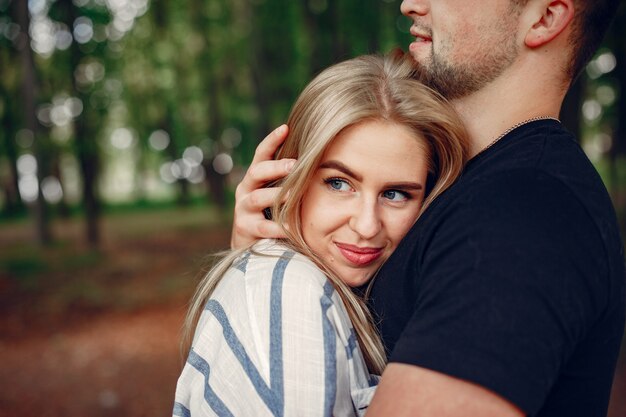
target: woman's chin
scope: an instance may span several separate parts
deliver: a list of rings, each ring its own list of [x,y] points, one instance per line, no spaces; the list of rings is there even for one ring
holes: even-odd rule
[[[375,271],[359,271],[357,272],[351,271],[352,273],[341,275],[339,275],[340,280],[350,287],[354,288],[356,287],[360,287],[367,283],[371,278],[374,272]]]

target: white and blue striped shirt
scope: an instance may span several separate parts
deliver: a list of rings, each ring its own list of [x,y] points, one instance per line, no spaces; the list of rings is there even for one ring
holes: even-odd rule
[[[373,395],[377,378],[369,374],[356,340],[355,334],[342,301],[324,274],[307,257],[289,250],[274,240],[264,240],[255,245],[253,252],[246,252],[227,272],[208,301],[197,326],[191,350],[177,385],[173,415],[182,417],[193,416],[351,416],[363,415]]]

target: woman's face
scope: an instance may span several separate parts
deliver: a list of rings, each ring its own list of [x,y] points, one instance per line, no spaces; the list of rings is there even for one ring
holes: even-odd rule
[[[338,135],[327,149],[307,186],[301,206],[302,232],[306,243],[338,276],[343,282],[352,287],[364,284],[391,254],[412,225],[417,217],[423,201],[427,175],[428,155],[422,140],[407,128],[401,125],[379,121],[367,121],[350,127]]]

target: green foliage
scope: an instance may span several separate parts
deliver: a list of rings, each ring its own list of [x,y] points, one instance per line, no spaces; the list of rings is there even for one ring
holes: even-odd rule
[[[145,9],[137,8],[142,2],[129,2],[125,10],[114,2],[57,0],[42,2],[34,20],[47,22],[58,39],[74,34],[70,43],[45,51],[38,47],[35,62],[39,86],[37,107],[58,112],[58,102],[72,97],[81,101],[81,112],[62,126],[44,115],[37,145],[42,153],[43,176],[55,175],[64,185],[64,205],[83,204],[89,219],[94,204],[141,201],[163,198],[164,194],[177,198],[180,204],[190,204],[198,193],[204,194],[226,210],[232,202],[232,186],[251,157],[258,141],[277,125],[284,121],[297,94],[315,73],[334,62],[359,54],[389,49],[402,35],[394,25],[400,1],[374,1],[368,8],[357,2],[266,0],[150,0]],[[192,146],[201,148],[204,155],[203,167],[206,184],[193,185],[184,179],[167,183],[161,179],[163,165],[181,159],[185,150]],[[0,36],[3,78],[0,82],[8,97],[19,98],[19,67],[5,64],[17,57],[17,45],[5,36]],[[239,174],[228,177],[212,168],[213,158],[222,153],[230,155]],[[154,150],[149,140],[152,133],[159,130],[167,132],[170,142],[164,149]],[[130,132],[132,143],[121,151],[113,138],[119,127]],[[131,184],[122,195],[111,178],[124,169]],[[23,124],[17,110],[9,117],[17,121],[13,130],[4,133],[12,141]],[[117,162],[120,152],[132,152],[132,163],[121,167]],[[25,145],[18,153],[34,153],[34,145]],[[0,153],[0,165],[14,161],[19,155],[3,159]],[[69,173],[68,160],[73,160],[79,169]],[[79,182],[65,180],[80,174]],[[146,187],[147,177],[154,178],[150,187]],[[235,140],[225,132],[238,132]],[[80,37],[86,29],[92,35]],[[93,205],[86,200],[93,194]],[[13,20],[8,13],[6,25]],[[9,2],[1,5],[9,11]]]
[[[20,212],[18,192],[9,193],[15,174],[9,169],[22,154],[40,152],[42,177],[57,177],[63,186],[64,198],[50,203],[71,214],[78,204],[94,223],[100,209],[109,210],[111,205],[149,206],[151,201],[175,201],[179,204],[194,204],[200,195],[227,211],[232,203],[232,189],[244,171],[259,140],[285,119],[296,96],[314,74],[333,63],[362,53],[385,52],[395,47],[405,48],[409,40],[407,20],[399,15],[400,0],[344,1],[314,0],[155,0],[120,2],[58,0],[37,2],[36,25],[30,28],[37,40],[33,40],[38,91],[34,108],[41,122],[33,144],[16,139],[26,124],[21,89],[22,73],[14,14],[15,1],[0,0],[0,113],[4,128],[0,134],[0,216]],[[598,88],[605,85],[617,93],[615,103],[605,106],[601,118],[585,126],[582,136],[597,140],[598,133],[614,133],[615,152],[624,154],[624,99],[621,90],[625,82],[624,4],[605,45],[618,57],[615,71],[588,82],[580,103],[597,94]],[[174,178],[168,170],[191,147],[203,150],[202,175]],[[212,164],[218,154],[229,154],[235,166],[228,174],[216,171]],[[67,121],[51,117],[68,110],[67,99],[79,99],[80,110]],[[45,51],[40,41],[46,38],[40,22],[47,23],[48,37],[55,35],[53,47]],[[168,142],[161,147],[155,145],[153,133],[164,131]]]
[[[33,287],[36,283],[36,279],[34,279],[37,275],[43,273],[46,269],[46,265],[38,255],[34,254],[30,256],[24,255],[14,258],[4,259],[0,264],[0,269],[4,270],[7,274],[17,281],[23,286],[28,287]]]
[[[43,249],[28,243],[15,244],[9,249],[5,249],[0,257],[0,270],[10,278],[22,284],[29,285],[36,285],[45,277],[46,273],[54,273],[60,271],[71,273],[94,265],[101,260],[101,254],[94,251],[89,251],[77,253],[74,248],[66,242],[58,241],[51,248]]]

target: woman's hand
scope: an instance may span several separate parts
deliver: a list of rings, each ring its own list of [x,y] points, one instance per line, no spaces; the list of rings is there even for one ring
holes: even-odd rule
[[[284,232],[278,224],[265,218],[262,209],[272,206],[276,197],[280,191],[280,187],[264,188],[267,183],[283,177],[288,174],[295,164],[295,159],[272,160],[275,152],[287,137],[288,129],[286,125],[281,125],[262,140],[256,149],[253,160],[244,177],[236,189],[233,229],[231,237],[231,248],[236,249],[245,247],[262,238],[285,238]]]

